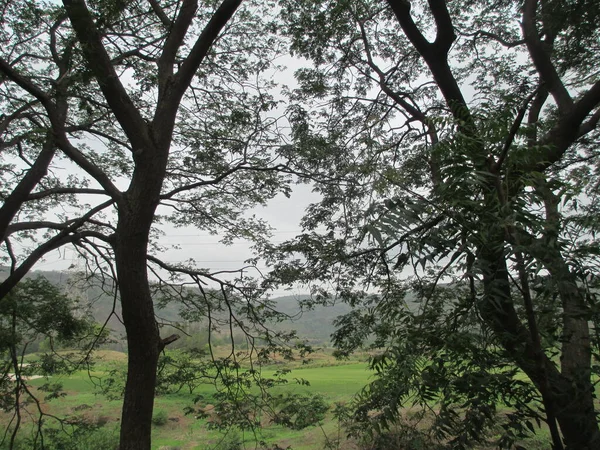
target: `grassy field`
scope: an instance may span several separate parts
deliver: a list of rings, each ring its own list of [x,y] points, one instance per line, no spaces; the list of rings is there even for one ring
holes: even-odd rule
[[[320,425],[297,431],[271,424],[263,428],[258,436],[248,432],[232,431],[228,434],[210,427],[207,419],[198,419],[191,415],[185,415],[183,411],[185,406],[193,406],[195,397],[202,394],[205,403],[210,403],[215,388],[211,383],[196,388],[192,394],[183,390],[179,393],[158,396],[155,401],[155,416],[160,418],[153,428],[153,449],[208,449],[217,448],[226,450],[231,441],[241,440],[249,444],[248,448],[253,448],[257,437],[271,444],[277,443],[282,447],[292,446],[294,450],[323,448],[326,437],[337,438],[340,431],[336,423],[329,418]],[[56,376],[49,379],[34,379],[27,381],[34,392],[45,383],[62,383],[64,396],[42,403],[43,412],[60,417],[74,417],[83,418],[89,423],[101,425],[102,435],[117,435],[120,416],[121,400],[111,400],[100,393],[96,382],[112,369],[123,368],[126,363],[126,355],[117,352],[103,351],[96,356],[97,362],[92,372],[82,370],[67,376]],[[367,368],[366,362],[357,360],[341,364],[325,353],[320,353],[309,364],[297,367],[287,376],[290,383],[274,388],[274,393],[302,393],[321,394],[329,404],[347,401],[367,383],[371,374]],[[0,425],[5,425],[11,417],[0,411]],[[295,382],[296,377],[308,381],[310,385],[301,385]],[[268,368],[263,371],[263,376],[271,376],[273,370]],[[36,411],[33,404],[27,407],[31,412]],[[44,394],[39,391],[39,397],[44,399]]]
[[[285,449],[289,446],[296,450],[323,449],[327,439],[341,439],[340,449],[354,449],[358,447],[345,439],[344,434],[330,412],[321,424],[300,430],[294,430],[262,421],[264,426],[257,436],[250,432],[243,433],[237,430],[223,432],[210,427],[210,419],[202,419],[184,413],[185,406],[194,406],[194,399],[199,395],[203,396],[202,404],[213,403],[214,385],[208,384],[197,387],[192,394],[184,390],[176,394],[159,395],[155,401],[155,423],[153,427],[153,449],[168,450],[214,449],[223,450],[234,450],[236,442],[244,442],[247,448],[255,448],[257,439],[272,445],[276,444]],[[103,351],[96,355],[97,362],[92,372],[80,371],[68,376],[58,376],[48,379],[35,379],[28,382],[34,392],[46,382],[62,383],[65,395],[50,401],[43,401],[41,405],[44,412],[61,417],[84,418],[88,423],[100,425],[100,434],[93,435],[89,444],[82,440],[79,450],[107,450],[117,439],[120,416],[121,399],[112,400],[101,394],[95,381],[102,379],[113,369],[124,369],[127,356],[119,352]],[[273,388],[274,393],[305,393],[321,395],[329,405],[339,402],[347,402],[368,383],[372,375],[366,365],[366,355],[342,364],[325,351],[314,355],[313,361],[306,365],[291,364],[293,371],[287,376],[289,383]],[[535,438],[527,442],[526,448],[535,449],[548,448],[548,433],[541,429]],[[0,411],[0,427],[5,428],[11,417]],[[265,368],[263,374],[268,377],[274,372],[275,368]],[[298,384],[294,381],[298,378],[308,381],[309,385]],[[31,411],[35,411],[34,404],[26,406]],[[39,391],[39,398],[45,395]],[[288,366],[278,365],[277,369]]]

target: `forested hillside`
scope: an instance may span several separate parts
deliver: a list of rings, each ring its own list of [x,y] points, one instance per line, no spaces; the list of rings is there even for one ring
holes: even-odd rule
[[[124,349],[124,326],[119,318],[121,313],[120,305],[111,292],[111,286],[104,285],[97,279],[82,279],[81,274],[65,271],[31,271],[26,278],[42,277],[54,284],[74,299],[79,301],[78,307],[83,311],[88,311],[96,323],[104,324],[108,318],[107,326],[111,329],[111,337],[119,343],[110,346],[119,349]],[[308,340],[312,345],[331,346],[331,336],[335,330],[334,321],[340,316],[347,313],[352,309],[345,303],[339,302],[330,306],[316,305],[312,308],[300,309],[299,302],[308,298],[308,296],[285,296],[271,298],[274,308],[290,318],[279,322],[274,321],[269,325],[276,330],[297,330],[298,340]],[[158,320],[165,325],[171,324],[186,328],[186,320],[181,317],[180,305],[171,302],[161,305],[157,304],[156,309]],[[194,322],[193,328],[197,330],[206,329],[207,321],[202,322]],[[7,268],[0,266],[0,281],[7,276]],[[115,314],[111,315],[114,309]]]

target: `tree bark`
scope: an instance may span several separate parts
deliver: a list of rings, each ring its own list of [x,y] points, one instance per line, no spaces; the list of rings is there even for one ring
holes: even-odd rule
[[[114,239],[115,260],[120,292],[123,318],[127,336],[128,350],[128,372],[121,419],[120,442],[120,450],[146,450],[151,448],[151,429],[158,359],[162,347],[147,276],[146,261],[149,228],[151,221],[141,219],[154,211],[156,203],[139,197],[126,195],[124,201],[119,206],[119,224]]]
[[[503,239],[498,236],[480,248],[479,258],[483,273],[484,296],[479,305],[480,314],[496,335],[504,349],[512,355],[518,367],[529,377],[543,397],[545,409],[551,408],[558,421],[565,445],[566,450],[590,450],[600,448],[600,434],[593,403],[593,386],[590,379],[590,364],[589,331],[586,315],[582,313],[582,299],[578,300],[573,290],[574,285],[569,283],[567,275],[551,273],[553,279],[558,279],[559,292],[563,300],[564,338],[561,360],[561,373],[546,354],[538,355],[528,329],[522,324],[515,309],[510,288],[506,258],[503,252]]]
[[[137,153],[136,166],[130,187],[117,204],[119,218],[114,240],[115,261],[121,299],[123,320],[126,330],[128,346],[128,372],[122,413],[120,439],[120,450],[147,450],[151,448],[151,431],[158,358],[163,347],[154,313],[154,309],[147,272],[147,250],[150,232],[165,173],[168,154],[168,148],[151,147]]]

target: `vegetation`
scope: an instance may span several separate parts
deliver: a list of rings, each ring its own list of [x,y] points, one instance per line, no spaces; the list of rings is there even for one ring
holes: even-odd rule
[[[274,314],[243,268],[233,277],[188,265],[173,266],[160,259],[159,223],[164,220],[176,226],[191,225],[223,236],[224,243],[238,237],[263,241],[269,228],[262,220],[244,214],[246,210],[288,190],[288,175],[279,171],[272,149],[280,134],[272,110],[278,105],[268,90],[272,84],[266,75],[280,49],[279,38],[273,33],[271,5],[267,2],[225,0],[221,3],[186,1],[99,1],[65,0],[61,3],[30,0],[1,2],[0,100],[2,111],[2,148],[0,230],[3,262],[10,266],[8,277],[0,285],[2,303],[38,260],[51,251],[69,245],[86,261],[87,278],[114,295],[127,336],[128,365],[120,433],[120,449],[149,449],[159,356],[166,345],[174,341],[176,336],[161,337],[155,315],[153,297],[180,302],[189,319],[201,317],[211,320],[211,329],[237,324],[242,334],[276,343],[278,333],[267,334],[253,325]],[[220,363],[220,375],[233,378],[238,365],[234,351]],[[199,289],[193,292],[178,288],[186,280]],[[148,271],[160,281],[151,287]],[[220,318],[210,319],[218,310]]]
[[[0,2],[0,178],[1,262],[9,268],[0,285],[0,321],[4,371],[1,384],[11,415],[2,445],[69,448],[68,433],[102,433],[99,423],[56,417],[56,428],[46,428],[39,397],[62,398],[64,388],[52,378],[30,391],[23,362],[29,346],[52,350],[33,364],[49,373],[72,374],[85,365],[103,393],[122,402],[118,448],[149,450],[153,429],[168,428],[168,412],[153,409],[156,395],[189,395],[195,399],[186,411],[210,421],[213,428],[258,433],[264,415],[293,431],[325,421],[329,406],[320,395],[280,391],[289,378],[285,362],[313,351],[280,321],[287,317],[267,295],[272,288],[302,285],[313,289],[303,308],[346,302],[333,339],[340,359],[367,347],[375,376],[351,403],[335,406],[333,415],[356,442],[373,441],[378,448],[403,446],[458,449],[495,444],[509,449],[540,427],[548,430],[553,450],[600,449],[595,383],[600,371],[598,285],[600,68],[600,6],[593,0],[410,0],[221,0],[87,0]],[[191,226],[221,236],[224,245],[239,237],[251,241],[257,257],[233,274],[163,261],[160,235],[166,226]],[[321,199],[307,208],[300,235],[282,244],[270,243],[268,223],[247,213],[280,194],[290,196],[292,182],[308,182]],[[69,245],[87,268],[69,293],[25,276],[43,256]],[[94,373],[89,356],[104,338],[109,321],[121,321],[126,335],[127,363]],[[69,296],[90,289],[112,296],[105,324],[92,325]],[[155,312],[172,307],[197,337],[167,351],[180,338],[174,329],[160,328]],[[272,80],[281,73],[274,61],[287,54],[297,57],[296,86],[283,89]],[[37,428],[21,442],[23,394],[38,406]],[[73,358],[61,358],[55,344],[84,350]],[[222,439],[223,448],[238,448],[242,443],[235,432]],[[201,394],[205,382],[212,386],[210,412]],[[216,340],[228,335],[228,351],[217,351]],[[273,270],[258,271],[259,259]],[[331,438],[325,445],[334,448],[341,440]],[[264,371],[274,360],[282,367]]]
[[[370,363],[379,375],[356,401],[353,430],[377,433],[401,419],[402,408],[414,405],[438,411],[430,432],[442,444],[459,449],[481,444],[498,422],[499,405],[508,404],[515,409],[505,420],[498,444],[508,446],[542,420],[548,424],[555,449],[591,449],[600,446],[600,434],[594,392],[594,374],[598,374],[598,181],[598,130],[600,94],[597,2],[525,1],[296,1],[284,4],[284,16],[293,51],[313,64],[297,71],[299,87],[290,94],[293,143],[287,147],[299,170],[307,171],[323,200],[308,208],[304,221],[306,233],[273,250],[271,262],[279,265],[279,282],[312,281],[323,302],[339,296],[357,308],[339,321],[335,341],[343,356],[364,345],[382,351]],[[405,301],[409,292],[416,294],[419,309],[408,308]],[[334,284],[333,292],[324,292],[322,286]],[[326,227],[326,235],[313,232]]]
[[[308,421],[302,431],[279,425],[275,416],[266,412],[261,416],[262,428],[253,430],[220,425],[221,418],[216,409],[218,388],[209,380],[194,389],[191,395],[187,390],[164,392],[157,396],[153,422],[153,450],[168,446],[186,449],[216,449],[228,442],[241,441],[247,446],[255,447],[256,441],[264,441],[263,448],[272,448],[276,444],[284,447],[291,445],[295,448],[320,448],[328,435],[335,433],[337,425],[330,414],[321,416],[315,421]],[[118,436],[121,396],[117,395],[107,398],[102,392],[104,386],[99,382],[106,379],[115,368],[123,374],[126,367],[125,355],[112,351],[97,351],[96,362],[90,375],[86,370],[73,371],[67,375],[55,374],[49,379],[63,384],[63,390],[68,394],[58,399],[50,399],[37,389],[47,382],[44,378],[27,380],[29,387],[35,395],[39,397],[44,410],[48,415],[44,425],[45,448],[54,449],[62,448],[59,443],[77,440],[72,445],[96,439],[100,442],[108,442]],[[357,359],[341,364],[329,355],[319,354],[314,363],[309,363],[295,373],[286,376],[288,382],[276,388],[276,396],[293,396],[300,401],[303,395],[322,398],[319,403],[331,406],[338,402],[347,402],[367,382],[369,375],[365,362]],[[18,440],[24,448],[33,448],[31,439],[36,426],[32,417],[24,413],[24,421]],[[290,414],[290,410],[283,411],[281,418],[309,417],[314,412],[310,409],[297,408],[298,413],[304,411],[307,415]],[[60,424],[53,420],[52,416],[67,418],[68,422],[60,433]],[[262,368],[266,376],[271,376],[281,365]],[[0,424],[5,426],[11,415],[0,411]],[[289,402],[283,402],[274,406],[273,413],[280,411]],[[294,379],[301,377],[309,381],[310,385],[299,385]],[[215,347],[216,352],[228,352],[225,347]],[[35,410],[34,405],[25,405],[26,410]],[[10,448],[5,441],[0,448]],[[102,448],[100,443],[90,448]],[[30,355],[30,361],[39,355]],[[189,414],[184,413],[187,406]],[[200,414],[201,409],[207,413]]]

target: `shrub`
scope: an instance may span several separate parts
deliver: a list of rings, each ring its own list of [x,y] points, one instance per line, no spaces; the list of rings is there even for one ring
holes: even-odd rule
[[[152,419],[152,423],[156,426],[163,426],[167,423],[168,419],[167,411],[163,410],[157,410],[154,414]]]
[[[243,442],[240,433],[234,430],[229,430],[218,443],[215,448],[215,450],[241,450],[243,447]]]

